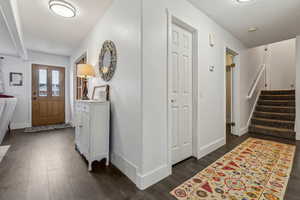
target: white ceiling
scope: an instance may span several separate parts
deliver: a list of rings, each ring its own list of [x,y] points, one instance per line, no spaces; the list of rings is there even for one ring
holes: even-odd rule
[[[2,14],[0,10],[0,43],[0,54],[11,55],[16,55],[17,53],[17,52],[14,45],[12,41],[9,33],[5,22]]]
[[[48,9],[48,4],[49,0],[18,0],[18,6],[25,46],[27,49],[56,54],[61,55],[70,55],[94,26],[110,4],[112,0],[68,0],[68,2],[74,5],[79,10],[78,16],[70,19],[57,16]]]
[[[237,3],[236,0],[188,0],[205,13],[220,25],[230,32],[244,43],[246,46],[251,47],[267,44],[293,38],[298,34],[300,34],[300,0],[254,0],[250,3]],[[250,33],[247,31],[251,27],[256,27],[260,30]]]

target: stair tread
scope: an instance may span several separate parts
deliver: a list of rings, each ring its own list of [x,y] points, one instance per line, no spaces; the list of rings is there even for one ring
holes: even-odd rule
[[[275,100],[277,99],[273,100],[268,100],[260,99],[257,101],[270,102],[295,102],[295,100]]]
[[[259,96],[270,96],[283,97],[295,96],[295,94],[262,94]]]
[[[264,118],[254,117],[253,119],[257,120],[266,121],[272,122],[285,123],[294,123],[294,121],[290,121],[278,120],[274,119]]]
[[[287,109],[291,108],[295,108],[295,106],[277,106],[263,105],[257,105],[257,107],[261,107],[274,108],[287,108]]]
[[[264,129],[270,130],[273,131],[271,130],[275,131],[288,132],[294,132],[294,130],[293,129],[279,128],[275,127],[277,128],[268,126],[256,125],[251,125],[252,127]]]
[[[251,124],[249,127],[250,132],[282,138],[295,139],[295,132],[294,128],[295,122],[295,111],[296,105],[295,98],[295,90],[287,89],[285,90],[263,90],[260,95],[258,102],[257,102],[254,114],[252,117]]]
[[[284,89],[280,90],[261,90],[264,92],[272,92],[285,91],[296,91],[294,90],[287,89]]]
[[[255,113],[267,114],[274,115],[274,114],[277,115],[282,115],[289,116],[287,115],[295,116],[295,113],[283,113],[271,112],[267,112],[255,111]]]

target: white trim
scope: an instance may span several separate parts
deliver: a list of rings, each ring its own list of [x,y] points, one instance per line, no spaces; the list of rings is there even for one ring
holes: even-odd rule
[[[167,97],[166,101],[167,109],[167,132],[167,163],[170,176],[172,173],[172,150],[171,152],[172,146],[172,141],[171,143],[172,134],[169,128],[169,75],[168,77],[169,66],[170,66],[172,62],[171,54],[172,34],[172,14],[168,11],[170,10],[166,9],[167,17],[167,67],[166,74],[167,82],[166,80],[167,88]]]
[[[13,130],[17,129],[21,129],[31,127],[31,124],[29,123],[16,123],[12,122],[10,125],[11,129]]]
[[[137,177],[137,187],[142,190],[144,190],[152,185],[153,185],[160,181],[160,180],[165,178],[169,176],[169,167],[166,165],[165,165],[158,167],[158,168],[147,173],[142,175],[143,174],[138,174]]]
[[[240,129],[240,136],[241,136],[247,133],[249,129],[248,127],[250,126],[246,126],[246,127]]]
[[[215,141],[208,144],[200,148],[199,155],[198,154],[198,159],[200,159],[210,153],[216,150],[226,144],[226,140],[223,136],[223,138],[215,140]]]
[[[74,98],[70,99],[69,105],[70,103],[70,121],[74,124],[75,119],[74,113],[75,115],[75,102],[77,99],[77,84],[76,73],[77,69],[76,63],[78,63],[81,59],[85,57],[86,59],[87,64],[88,62],[88,54],[86,49],[74,62],[70,64],[70,72],[72,75],[72,80],[71,80],[69,80],[70,84],[71,84],[71,81],[72,81],[73,84],[71,89],[71,85],[70,86],[70,91],[69,91],[70,93],[72,89],[73,90],[73,97]],[[71,102],[72,100],[72,104]]]
[[[231,132],[233,135],[240,136],[240,129],[238,129],[234,127],[232,127]],[[227,128],[227,127],[226,126],[226,128]]]
[[[234,69],[233,71],[232,69],[232,95],[231,99],[232,103],[232,108],[231,106],[232,111],[231,116],[232,120],[235,124],[235,125],[232,129],[232,133],[239,136],[240,134],[240,88],[239,90],[240,84],[240,56],[239,51],[238,51],[226,44],[224,47],[224,96],[224,100],[223,104],[224,108],[224,122],[223,126],[224,130],[224,138],[228,137],[227,136],[226,129],[227,129],[226,124],[227,120],[226,111],[227,95],[226,97],[227,85],[227,80],[226,67],[227,63],[226,56],[228,51],[236,56],[234,56],[234,61],[236,65]]]
[[[136,165],[135,165],[120,155],[119,155],[116,153],[112,152],[111,155],[111,161],[113,165],[114,165],[123,173],[134,183],[136,183],[137,177],[137,169]]]
[[[192,54],[193,60],[192,59],[193,78],[193,82],[192,95],[193,101],[192,106],[194,111],[192,114],[193,120],[192,118],[193,123],[192,127],[193,131],[193,156],[197,158],[199,153],[198,149],[199,145],[198,129],[197,122],[198,114],[197,110],[198,106],[198,79],[197,77],[198,69],[197,65],[198,61],[198,30],[181,19],[173,14],[169,9],[166,9],[167,19],[167,58],[167,78],[166,76],[167,92],[167,122],[168,135],[167,140],[167,169],[169,175],[172,174],[172,135],[169,124],[170,123],[169,114],[169,69],[172,62],[171,58],[172,30],[172,24],[176,24],[183,28],[192,33],[193,41],[193,50]]]

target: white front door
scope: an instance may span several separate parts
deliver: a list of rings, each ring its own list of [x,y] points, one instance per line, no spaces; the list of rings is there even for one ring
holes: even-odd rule
[[[174,24],[172,26],[172,63],[168,72],[169,82],[168,86],[169,102],[169,130],[171,131],[172,139],[172,164],[175,164],[192,156],[193,149],[192,144],[192,80],[192,40],[193,38],[192,33]]]

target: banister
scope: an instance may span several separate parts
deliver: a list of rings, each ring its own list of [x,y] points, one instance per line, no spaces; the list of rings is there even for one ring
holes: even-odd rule
[[[257,88],[258,83],[260,82],[261,78],[264,73],[266,69],[266,65],[264,64],[263,63],[262,68],[259,73],[255,80],[254,81],[251,88],[250,89],[248,93],[247,99],[251,99],[252,98],[256,88]]]

